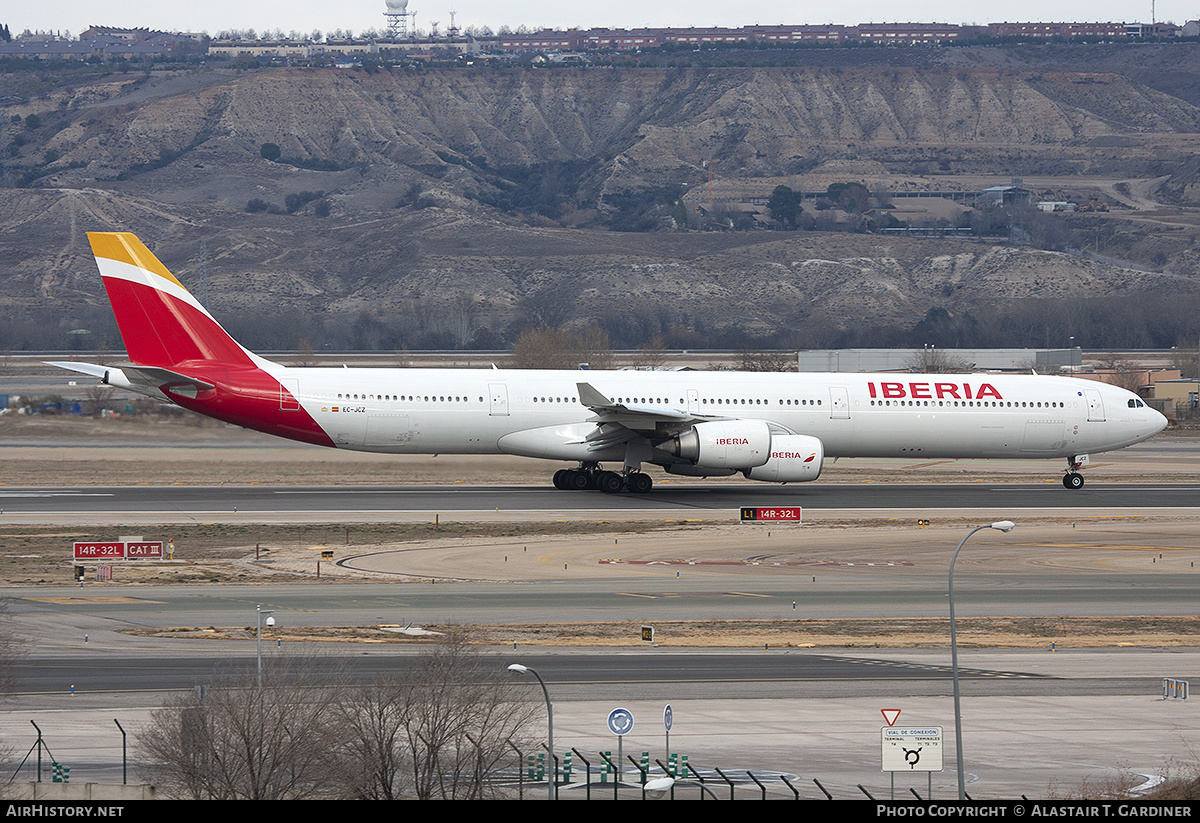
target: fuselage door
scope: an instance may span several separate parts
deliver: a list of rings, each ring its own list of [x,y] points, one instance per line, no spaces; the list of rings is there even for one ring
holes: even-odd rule
[[[686,392],[687,410],[689,414],[697,415],[700,413],[698,391],[694,389],[687,389]]]
[[[299,382],[297,378],[281,378],[280,383],[279,392],[280,410],[287,411],[295,411],[300,409],[298,400],[299,390]]]
[[[376,410],[367,415],[364,445],[369,448],[384,448],[393,447],[399,449],[409,445],[417,432],[408,414],[396,412],[381,412]]]
[[[831,402],[830,413],[831,419],[850,419],[850,412],[847,387],[839,386],[830,387],[830,398]]]
[[[490,404],[490,416],[509,416],[509,406],[507,388],[506,384],[493,383],[489,384]]]
[[[1099,391],[1095,390],[1085,389],[1084,394],[1088,404],[1088,422],[1103,422],[1105,419],[1105,413],[1102,398]]]

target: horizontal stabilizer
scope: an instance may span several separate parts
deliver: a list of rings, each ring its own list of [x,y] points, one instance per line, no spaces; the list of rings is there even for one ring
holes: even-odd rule
[[[84,374],[103,379],[108,371],[108,367],[95,364],[83,363],[71,361],[43,361],[44,365],[55,367]]]
[[[164,368],[129,365],[114,367],[71,361],[43,361],[48,365],[96,377],[106,384],[139,392],[151,391],[169,385],[177,394],[179,388],[192,387],[193,393],[214,389],[214,384]]]

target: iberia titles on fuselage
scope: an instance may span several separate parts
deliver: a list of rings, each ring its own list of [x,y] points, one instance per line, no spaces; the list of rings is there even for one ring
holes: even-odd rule
[[[105,383],[161,398],[204,415],[295,440],[338,448],[391,453],[513,454],[574,463],[554,474],[557,488],[646,493],[653,483],[641,467],[654,464],[674,474],[721,477],[739,473],[750,479],[784,483],[816,480],[826,457],[1067,458],[1064,486],[1079,489],[1088,455],[1138,443],[1161,431],[1167,420],[1130,391],[1094,381],[1054,376],[993,374],[936,375],[712,372],[289,368],[241,348],[133,234],[88,234],[131,362],[118,368],[71,362],[54,365],[99,377]],[[601,463],[618,463],[620,470],[603,470]]]

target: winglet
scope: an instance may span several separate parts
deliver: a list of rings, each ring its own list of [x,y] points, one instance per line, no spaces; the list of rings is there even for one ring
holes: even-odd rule
[[[576,384],[579,392],[580,401],[583,405],[593,409],[602,408],[614,408],[613,402],[589,384],[585,382],[581,382]]]

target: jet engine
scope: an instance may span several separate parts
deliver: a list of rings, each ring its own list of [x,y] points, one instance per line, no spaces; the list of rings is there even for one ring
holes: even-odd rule
[[[748,479],[771,482],[803,482],[817,480],[822,469],[824,454],[823,444],[819,438],[805,435],[775,435],[771,440],[770,457],[764,464],[747,469],[743,473]]]
[[[773,440],[768,423],[757,420],[731,420],[701,423],[661,445],[661,448],[700,467],[719,469],[743,470],[761,466],[769,460]]]

